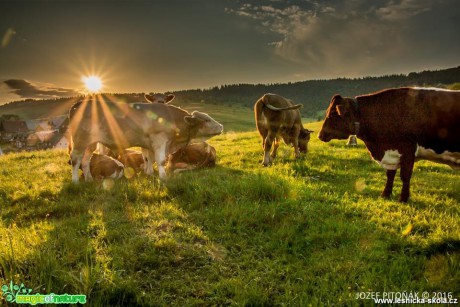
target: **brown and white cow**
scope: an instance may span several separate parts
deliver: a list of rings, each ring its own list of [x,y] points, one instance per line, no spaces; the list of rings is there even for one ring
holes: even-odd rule
[[[116,152],[120,152],[125,148],[137,146],[143,148],[148,156],[149,165],[147,169],[151,173],[153,169],[152,164],[153,160],[157,163],[160,179],[166,179],[165,164],[168,155],[176,151],[196,138],[205,139],[222,133],[224,127],[206,114],[195,111],[190,114],[184,110],[170,105],[157,103],[127,104],[109,100],[105,101],[101,98],[80,101],[73,105],[69,113],[70,123],[69,127],[70,135],[69,149],[72,166],[72,180],[78,183],[78,170],[81,164],[85,178],[89,177],[89,160],[83,158],[87,149],[93,147],[95,143],[100,143]]]
[[[144,94],[144,97],[148,102],[153,103],[158,103],[167,104],[171,102],[175,97],[173,94],[153,93],[153,92],[149,94]]]
[[[125,149],[118,155],[117,160],[121,162],[125,167],[126,168],[130,168],[136,173],[138,173],[143,169],[144,161],[143,155],[141,151],[130,149]]]
[[[95,180],[101,180],[105,178],[119,179],[123,176],[124,172],[124,165],[119,161],[109,156],[93,153],[90,159],[90,172],[92,176]]]
[[[454,169],[460,169],[460,91],[453,91],[423,88],[395,88],[353,98],[344,98],[339,95],[334,96],[328,108],[324,124],[319,134],[320,141],[328,142],[333,139],[346,139],[350,135],[354,135],[363,140],[373,159],[386,169],[387,181],[381,196],[386,197],[391,196],[396,169],[401,168],[400,175],[403,184],[399,201],[407,202],[410,192],[410,181],[415,160],[425,159],[450,165]]]
[[[310,139],[310,133],[313,132],[303,127],[299,109],[303,106],[300,104],[294,105],[291,101],[281,96],[274,94],[264,94],[255,104],[254,109],[256,125],[262,140],[264,152],[264,156],[262,164],[265,166],[269,165],[276,157],[281,137],[286,145],[292,145],[294,148],[295,157],[299,158],[301,153],[307,153],[308,149],[308,143]],[[274,142],[273,151],[269,153]]]
[[[200,142],[198,143],[190,144],[180,149],[174,153],[170,155],[168,162],[168,168],[176,173],[187,170],[191,170],[200,168],[213,167],[215,166],[216,156],[216,151],[214,147],[205,142]]]

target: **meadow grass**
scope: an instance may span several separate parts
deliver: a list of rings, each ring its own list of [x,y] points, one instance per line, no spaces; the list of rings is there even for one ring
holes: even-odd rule
[[[295,162],[291,148],[282,144],[274,164],[268,168],[261,167],[262,153],[261,141],[256,132],[230,132],[209,140],[219,154],[216,168],[172,175],[166,183],[142,176],[118,181],[112,186],[93,183],[72,184],[67,154],[63,151],[44,151],[0,156],[0,284],[24,283],[36,293],[86,294],[89,306],[156,306],[233,305],[264,306],[276,305],[299,306],[349,306],[372,305],[371,301],[355,300],[356,293],[374,291],[452,292],[454,297],[460,298],[460,189],[458,175],[445,166],[426,162],[418,162],[414,171],[411,200],[404,205],[396,201],[402,184],[397,177],[393,199],[385,200],[378,197],[385,183],[384,170],[371,160],[362,143],[356,148],[347,147],[344,141],[321,143],[315,136],[311,139],[308,156]],[[319,132],[320,123],[310,123],[306,127]]]

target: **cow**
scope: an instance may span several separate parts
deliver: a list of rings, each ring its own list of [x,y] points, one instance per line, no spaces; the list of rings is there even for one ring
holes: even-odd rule
[[[131,168],[135,173],[139,173],[144,167],[144,160],[142,152],[137,150],[129,149],[125,149],[118,155],[117,160],[121,162],[125,167],[126,168]]]
[[[105,178],[119,179],[123,176],[124,172],[124,165],[119,161],[111,157],[106,155],[102,155],[95,153],[93,153],[90,159],[90,172],[93,178],[99,181]]]
[[[148,101],[146,102],[154,103],[158,103],[167,104],[171,102],[175,97],[173,94],[169,94],[155,93],[151,93],[149,94],[144,94],[144,98]]]
[[[199,168],[214,167],[216,159],[216,151],[214,147],[205,142],[200,142],[198,143],[194,143],[182,148],[170,155],[168,162],[168,168],[176,173],[187,170],[191,170]]]
[[[372,158],[380,164],[386,171],[387,181],[381,196],[389,198],[392,192],[394,179],[398,168],[400,168],[400,177],[402,181],[402,188],[399,200],[406,203],[410,195],[410,181],[413,171],[414,162],[421,159],[444,163],[455,169],[460,168],[460,91],[454,91],[426,88],[413,88],[407,87],[382,90],[378,92],[353,98],[344,98],[339,95],[335,95],[329,105],[323,125],[318,138],[325,142],[335,139],[346,139],[350,135],[355,135],[364,142]]]
[[[264,151],[264,155],[262,164],[267,167],[276,157],[281,137],[286,145],[292,145],[294,149],[295,158],[300,158],[300,153],[307,153],[311,131],[303,127],[299,109],[303,106],[299,104],[294,105],[291,101],[281,96],[274,94],[266,94],[257,100],[254,106],[255,120],[258,131],[262,139],[262,143]],[[273,151],[269,153],[274,142]]]
[[[153,160],[157,163],[160,180],[166,180],[165,164],[167,156],[188,144],[194,139],[206,139],[222,133],[224,127],[208,115],[197,111],[190,113],[180,108],[166,104],[154,103],[139,103],[129,104],[98,98],[100,99],[86,99],[78,102],[72,106],[69,112],[70,123],[69,128],[70,136],[69,149],[72,168],[72,181],[78,183],[78,170],[81,164],[85,179],[90,178],[89,163],[88,159],[84,158],[88,153],[88,148],[93,148],[95,143],[100,143],[118,153],[126,148],[137,146],[142,148],[148,160],[147,170],[150,175],[153,171],[152,164]]]

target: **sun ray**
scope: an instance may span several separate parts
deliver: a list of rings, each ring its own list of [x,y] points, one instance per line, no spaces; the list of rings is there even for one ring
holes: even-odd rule
[[[82,119],[86,109],[88,102],[88,97],[85,97],[82,102],[82,103],[78,108],[75,113],[76,114],[73,114],[69,122],[69,129],[71,133],[73,133],[78,130]]]
[[[57,103],[55,108],[52,108],[51,112],[48,115],[48,117],[52,118],[53,117],[65,115],[68,115],[68,112],[72,105],[82,98],[83,97],[70,97],[69,99],[61,103]]]
[[[114,137],[117,149],[120,153],[125,147],[126,149],[129,145],[118,123],[107,104],[101,95],[98,95],[98,102],[99,102],[102,109],[102,112],[104,117],[107,121],[108,126],[111,131],[113,137]]]

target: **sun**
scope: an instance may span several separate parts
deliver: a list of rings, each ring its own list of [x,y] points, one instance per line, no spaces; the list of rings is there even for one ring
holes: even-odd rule
[[[91,75],[93,76],[83,77],[82,76],[82,80],[87,90],[91,93],[96,93],[100,91],[101,90],[103,85],[101,80],[102,79],[97,76]]]

